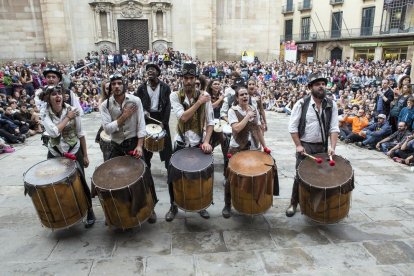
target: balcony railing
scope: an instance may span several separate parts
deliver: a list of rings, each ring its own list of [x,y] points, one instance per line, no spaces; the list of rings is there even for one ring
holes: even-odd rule
[[[288,5],[282,6],[282,14],[289,14],[294,12],[294,5],[292,4],[293,5]]]
[[[312,8],[312,1],[303,1],[305,2],[300,2],[298,6],[298,11],[304,11],[311,10]]]
[[[404,29],[400,29],[396,28],[385,31],[381,30],[381,26],[375,27],[359,28],[351,29],[333,30],[335,31],[328,30],[324,32],[315,32],[300,34],[294,34],[287,37],[281,36],[281,41],[288,41],[292,40],[297,41],[310,41],[327,40],[331,39],[340,40],[356,38],[382,37],[393,36],[400,34],[409,34],[414,35],[414,24]]]
[[[330,0],[330,4],[333,5],[339,5],[344,3],[344,0]]]

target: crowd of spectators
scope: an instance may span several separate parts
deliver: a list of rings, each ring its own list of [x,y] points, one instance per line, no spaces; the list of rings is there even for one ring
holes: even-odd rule
[[[341,132],[340,139],[346,143],[354,143],[363,148],[380,150],[399,163],[413,164],[414,140],[414,102],[412,86],[410,60],[374,61],[361,60],[357,61],[316,61],[312,63],[286,62],[275,61],[271,62],[260,62],[256,57],[253,63],[241,61],[213,61],[205,62],[170,48],[162,54],[150,51],[145,52],[137,50],[118,52],[90,52],[82,60],[55,64],[63,74],[62,85],[76,94],[84,113],[99,111],[101,92],[110,75],[118,72],[124,75],[127,80],[129,93],[134,93],[145,80],[145,63],[157,63],[161,69],[160,79],[170,85],[172,91],[177,91],[181,88],[180,69],[183,63],[192,62],[198,65],[200,88],[205,89],[208,83],[214,80],[220,82],[223,98],[227,87],[231,86],[235,78],[243,78],[246,82],[250,79],[256,80],[257,95],[261,97],[264,110],[289,114],[295,103],[307,94],[308,75],[317,72],[328,79],[327,94],[338,106]],[[26,137],[42,133],[42,126],[39,117],[38,95],[46,82],[41,71],[49,64],[45,59],[38,63],[10,62],[0,65],[0,136],[8,143],[23,143]],[[0,139],[0,148],[5,148],[4,142]]]

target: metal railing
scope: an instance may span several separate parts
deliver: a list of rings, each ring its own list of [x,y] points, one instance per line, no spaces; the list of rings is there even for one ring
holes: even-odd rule
[[[390,36],[398,34],[414,34],[414,24],[404,28],[396,28],[390,29],[386,31],[382,30],[380,26],[376,27],[359,28],[349,29],[336,30],[332,31],[313,32],[304,34],[295,34],[289,35],[285,40],[285,36],[281,36],[281,41],[288,41],[292,40],[299,41],[313,41],[333,39],[339,39],[362,38],[376,37],[380,36],[383,37]]]
[[[288,5],[282,6],[282,14],[284,14],[293,13],[294,11],[294,5],[292,4],[293,5]]]
[[[302,11],[311,10],[312,8],[312,1],[303,1],[305,2],[300,2],[298,5],[298,11]]]

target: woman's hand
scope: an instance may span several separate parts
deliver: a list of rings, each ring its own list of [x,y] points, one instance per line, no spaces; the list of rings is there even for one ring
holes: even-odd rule
[[[83,160],[84,166],[86,169],[89,165],[89,160],[87,155],[84,155]]]

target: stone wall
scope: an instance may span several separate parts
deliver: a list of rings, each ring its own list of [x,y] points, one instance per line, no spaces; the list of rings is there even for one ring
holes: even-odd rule
[[[0,7],[0,60],[20,60],[24,59],[28,60],[44,58],[47,55],[45,39],[43,28],[42,16],[42,12],[40,8],[40,0],[2,0]]]

